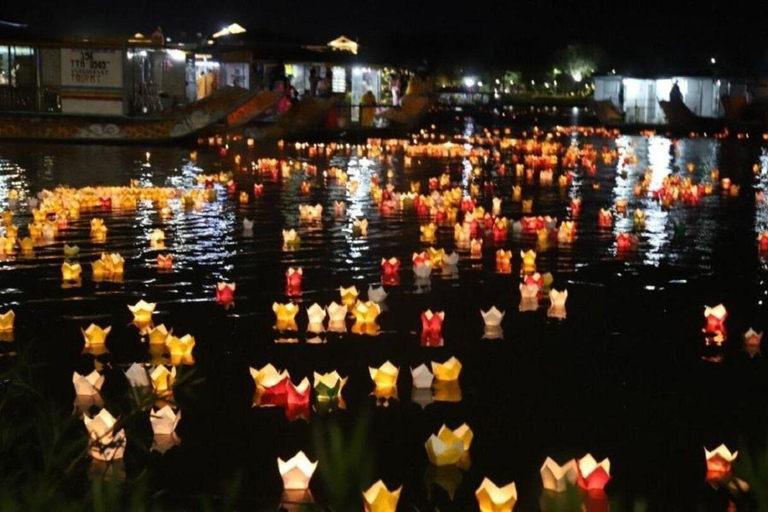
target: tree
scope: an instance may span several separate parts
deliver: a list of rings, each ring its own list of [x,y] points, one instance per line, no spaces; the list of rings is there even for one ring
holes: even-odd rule
[[[599,47],[592,44],[569,44],[566,48],[561,51],[557,61],[559,66],[577,83],[590,76],[594,73],[605,60],[605,52]]]

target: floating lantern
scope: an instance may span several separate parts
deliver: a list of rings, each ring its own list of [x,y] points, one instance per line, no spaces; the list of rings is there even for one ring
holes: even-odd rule
[[[152,248],[160,248],[164,247],[165,236],[164,232],[160,229],[156,229],[150,234],[149,241],[150,239],[150,244]]]
[[[143,365],[134,362],[124,373],[128,381],[130,386],[135,388],[150,387],[151,385],[150,379],[146,369]]]
[[[243,222],[243,228],[244,232],[249,233],[253,232],[254,221],[244,217]]]
[[[431,223],[424,225],[420,226],[421,238],[424,241],[431,241],[435,239],[436,227],[435,223]]]
[[[378,304],[371,301],[365,302],[358,300],[353,309],[352,312],[355,317],[356,321],[362,324],[367,323],[374,323],[381,310]]]
[[[621,252],[633,250],[637,249],[639,242],[636,236],[628,233],[619,233],[616,237],[616,244],[617,250]]]
[[[725,321],[728,315],[728,312],[723,304],[720,304],[714,307],[705,306],[705,310],[704,314],[706,321],[705,332],[711,334],[721,334],[725,332]]]
[[[288,295],[299,295],[301,292],[301,287],[303,275],[303,269],[299,267],[295,269],[290,266],[286,272],[286,288]]]
[[[149,345],[166,345],[166,340],[171,333],[166,328],[164,324],[159,324],[161,325],[151,328],[148,333]]]
[[[334,211],[335,215],[340,217],[345,215],[346,209],[346,203],[343,201],[335,201],[334,204]]]
[[[489,479],[485,477],[480,486],[476,491],[475,495],[481,512],[512,512],[517,501],[517,491],[515,483],[513,482],[501,488],[498,487]]]
[[[368,223],[367,219],[356,219],[353,223],[352,232],[353,236],[367,236]]]
[[[315,302],[314,304],[307,309],[308,322],[310,327],[310,329],[316,332],[321,332],[323,323],[326,316],[326,313],[324,308]],[[320,329],[319,331],[315,330],[318,326]],[[311,328],[313,325],[315,329]]]
[[[326,308],[327,310],[330,323],[344,323],[348,310],[347,306],[343,304],[341,305],[333,302]]]
[[[481,239],[472,239],[470,243],[470,255],[471,259],[482,259],[482,254],[483,240]]]
[[[286,382],[286,389],[285,399],[286,415],[290,421],[301,418],[308,419],[310,398],[312,388],[311,387],[308,379],[304,377],[298,386],[289,381]]]
[[[382,281],[386,284],[396,284],[399,280],[400,259],[393,257],[389,259],[382,258],[381,263],[383,277]]]
[[[494,305],[487,311],[480,311],[482,317],[486,327],[496,327],[500,325],[504,317],[505,312],[498,310]]]
[[[150,421],[153,432],[156,435],[170,435],[175,433],[175,430],[181,418],[181,412],[176,413],[170,405],[166,405],[159,409],[152,409],[150,413]]]
[[[173,265],[173,254],[168,254],[164,255],[160,253],[157,257],[157,265],[158,269],[163,270],[171,270]]]
[[[66,258],[72,258],[76,257],[79,253],[79,247],[75,245],[71,246],[67,244],[65,244],[63,248],[64,256]]]
[[[341,303],[346,306],[349,307],[353,306],[356,303],[359,293],[355,286],[352,286],[348,288],[341,287],[339,288],[341,299]]]
[[[431,362],[432,371],[436,380],[441,381],[457,381],[461,372],[462,366],[459,360],[454,357],[452,357],[444,363]]]
[[[387,361],[378,368],[369,367],[369,373],[377,389],[387,391],[396,388],[397,384],[397,380],[399,372],[399,368],[394,366],[391,362]]]
[[[189,358],[192,354],[193,349],[195,345],[195,338],[189,334],[187,334],[180,338],[170,334],[165,341],[166,346],[172,358]]]
[[[577,461],[577,482],[580,488],[587,491],[598,490],[603,490],[611,478],[610,473],[610,460],[607,458],[598,463],[590,453]]]
[[[383,481],[379,480],[363,493],[364,507],[365,512],[395,512],[397,508],[397,504],[402,490],[402,486],[392,492],[384,485]]]
[[[81,279],[82,269],[81,265],[76,262],[71,264],[68,262],[64,262],[61,267],[62,277],[62,281],[77,281]]]
[[[526,199],[522,200],[522,213],[531,213],[533,208],[533,199]]]
[[[133,306],[129,305],[128,304],[128,308],[134,316],[134,321],[141,324],[149,324],[151,320],[154,310],[156,306],[156,303],[148,303],[142,299]]]
[[[550,301],[553,306],[564,307],[568,297],[568,290],[559,291],[555,289],[551,289],[549,295]]]
[[[234,295],[236,288],[236,283],[219,282],[216,286],[216,301],[221,304],[226,305],[233,303],[234,299]]]
[[[92,239],[96,242],[102,242],[106,240],[108,228],[104,224],[103,220],[98,218],[93,218],[91,221],[91,235]]]
[[[724,444],[722,444],[711,451],[704,448],[707,470],[706,477],[706,481],[712,483],[719,483],[730,479],[732,474],[732,464],[738,455],[738,451],[731,452]]]
[[[520,253],[522,261],[522,267],[521,269],[523,273],[532,273],[536,272],[536,257],[537,255],[535,251],[529,249],[525,252],[521,251]]]
[[[249,194],[245,191],[241,191],[239,195],[239,203],[242,204],[248,204],[250,199]]]
[[[451,267],[455,267],[458,263],[459,257],[458,253],[454,252],[447,254],[443,250],[442,255],[442,263],[447,266]]]
[[[310,221],[318,221],[322,219],[322,213],[323,209],[322,205],[318,204],[314,206],[301,204],[303,205],[299,205],[299,212],[301,220]]]
[[[610,210],[608,210],[601,208],[598,213],[598,226],[604,228],[608,228],[612,226],[613,222],[612,214]]]
[[[289,230],[283,230],[282,232],[283,236],[284,244],[287,248],[297,248],[300,244],[300,238],[294,229]]]
[[[431,310],[421,313],[422,329],[422,337],[430,337],[437,338],[441,337],[441,332],[442,326],[445,316],[445,312],[441,311],[432,312]]]
[[[311,478],[318,465],[317,461],[311,462],[303,452],[299,451],[294,457],[284,462],[281,458],[277,458],[278,469],[283,481],[283,486],[285,490],[304,490],[308,489]]]
[[[75,390],[77,396],[92,396],[98,394],[104,382],[105,377],[95,370],[86,376],[82,376],[77,372],[73,372],[72,380]]]
[[[370,284],[367,292],[369,301],[373,302],[377,304],[383,303],[386,299],[388,295],[383,286],[378,287],[374,289]]]
[[[520,283],[519,288],[522,299],[537,299],[540,289],[537,283]]]
[[[84,330],[81,328],[82,333],[85,341],[85,346],[87,347],[95,345],[104,345],[107,337],[111,331],[111,325],[103,329],[95,324],[90,324],[88,328]]]
[[[275,302],[272,307],[273,311],[275,314],[278,322],[290,322],[294,321],[295,317],[299,310],[299,306],[297,304],[291,303],[284,304]]]
[[[125,432],[121,430],[115,433],[113,429],[117,421],[106,409],[102,409],[97,416],[92,418],[85,414],[84,420],[85,426],[89,434],[89,454],[95,459],[105,461],[110,461],[123,458],[126,442]]]
[[[150,377],[154,391],[160,396],[170,395],[172,393],[172,389],[176,376],[176,367],[173,368],[169,371],[164,365],[159,365],[150,372]]]
[[[633,218],[634,227],[637,229],[641,229],[645,227],[645,224],[647,216],[646,212],[639,208],[634,211]]]
[[[581,198],[572,198],[570,204],[571,215],[575,217],[576,217],[580,214],[582,202]]]
[[[511,273],[512,269],[512,252],[509,250],[498,249],[496,252],[496,272],[501,273]]]
[[[314,372],[313,377],[314,381],[313,386],[317,400],[320,401],[327,401],[340,399],[343,388],[347,381],[346,377],[342,378],[337,371],[330,372],[332,373],[321,374]]]
[[[431,388],[434,378],[433,374],[426,365],[422,364],[416,368],[411,368],[411,374],[414,388],[420,389]]]
[[[547,457],[540,470],[543,487],[546,490],[560,493],[565,491],[569,485],[575,485],[577,478],[577,472],[576,461],[571,460],[561,466],[549,457]]]
[[[34,242],[31,238],[27,237],[21,240],[20,243],[21,251],[26,255],[31,255],[34,249]]]
[[[436,466],[445,466],[457,464],[468,451],[470,448],[473,436],[472,430],[465,424],[454,430],[448,429],[444,424],[436,435],[432,434],[425,444],[428,457],[431,463]]]
[[[760,354],[760,349],[761,341],[763,336],[763,332],[758,333],[751,328],[744,334],[744,348],[747,353],[752,357],[756,355]]]

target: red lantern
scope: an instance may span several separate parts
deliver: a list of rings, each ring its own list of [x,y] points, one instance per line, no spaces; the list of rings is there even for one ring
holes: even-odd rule
[[[262,184],[254,184],[253,191],[254,189],[254,196],[257,197],[262,197],[263,195],[264,189],[264,185]]]
[[[768,252],[768,232],[763,232],[759,235],[758,240],[759,250],[762,252]]]
[[[101,197],[100,196],[99,201],[101,208],[109,210],[113,209],[112,208],[112,198],[110,197]]]
[[[233,283],[219,282],[216,287],[216,301],[223,305],[227,305],[231,304],[234,300],[234,296],[236,285]]]
[[[612,226],[612,215],[610,210],[602,209],[598,213],[598,227],[609,228]]]
[[[272,386],[264,388],[259,397],[259,405],[264,406],[272,406],[285,407],[287,403],[287,398],[288,388],[290,381],[288,377],[286,377]]]
[[[726,308],[723,304],[719,304],[718,306],[712,307],[705,306],[705,311],[704,315],[706,320],[705,331],[706,333],[715,334],[720,334],[725,333],[725,321],[728,315]]]
[[[577,483],[580,488],[587,491],[596,491],[603,490],[611,478],[610,473],[610,461],[606,458],[598,464],[590,454],[577,461]]]
[[[638,242],[637,237],[631,234],[625,233],[618,233],[616,240],[616,246],[619,251],[627,251],[632,250],[637,248]]]
[[[582,201],[580,198],[573,198],[571,201],[570,205],[571,211],[571,215],[575,217],[579,215],[580,213]]]
[[[421,313],[422,329],[422,337],[437,338],[441,338],[441,331],[445,315],[445,312],[432,312],[431,310]]]

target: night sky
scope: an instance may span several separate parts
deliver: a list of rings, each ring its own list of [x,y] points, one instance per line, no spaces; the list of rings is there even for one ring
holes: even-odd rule
[[[560,48],[572,42],[596,43],[605,49],[609,57],[608,67],[649,69],[655,66],[704,65],[715,55],[722,70],[768,70],[768,7],[762,1],[758,10],[745,1],[711,2],[640,0],[630,3],[619,2],[548,0],[510,0],[503,2],[466,2],[466,9],[450,8],[448,2],[416,1],[255,1],[231,0],[202,1],[52,0],[47,2],[9,1],[0,6],[0,19],[26,22],[35,33],[50,35],[126,35],[136,32],[151,33],[159,23],[167,36],[179,38],[184,33],[191,36],[198,32],[209,34],[232,22],[237,22],[249,29],[259,29],[285,33],[306,41],[325,42],[342,33],[357,40],[377,55],[427,59],[433,64],[443,62],[489,64],[530,68],[543,65]]]

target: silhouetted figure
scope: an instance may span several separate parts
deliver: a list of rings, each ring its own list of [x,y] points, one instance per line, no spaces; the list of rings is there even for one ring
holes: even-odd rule
[[[683,96],[677,81],[675,81],[671,89],[669,98],[670,102],[677,103],[683,103]]]

